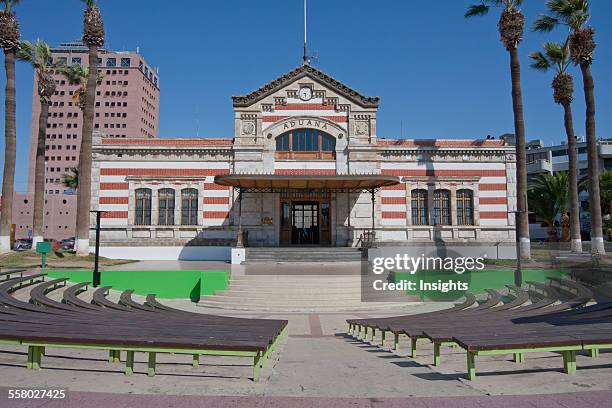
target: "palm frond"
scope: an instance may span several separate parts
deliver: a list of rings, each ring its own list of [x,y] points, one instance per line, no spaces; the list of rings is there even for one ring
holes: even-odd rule
[[[489,7],[488,5],[483,3],[484,4],[473,5],[469,5],[468,9],[464,15],[465,18],[469,18],[477,16],[481,16],[486,15],[489,11]]]
[[[80,64],[71,64],[73,65],[67,66],[58,67],[58,71],[66,78],[71,85],[83,85],[84,81],[86,81],[88,73],[88,69]]]
[[[27,41],[22,41],[19,49],[16,54],[16,58],[21,61],[33,63],[35,59],[35,51],[34,46],[31,42]]]
[[[533,61],[530,65],[532,68],[538,70],[543,71],[547,71],[551,66],[550,62],[544,54],[544,53],[537,51],[539,52],[533,52],[529,54],[529,58]]]
[[[528,192],[529,208],[535,212],[535,214],[550,226],[554,226],[557,216],[566,211],[567,211],[569,203],[568,178],[567,172],[559,172],[553,175],[549,174],[541,175],[535,178]]]
[[[589,1],[587,0],[548,0],[546,6],[550,11],[554,17],[558,22],[568,26],[575,30],[584,26],[590,18]]]
[[[4,8],[6,12],[11,12],[13,7],[19,4],[20,2],[20,0],[2,0],[3,5],[4,3]]]
[[[562,63],[566,61],[569,57],[569,56],[566,52],[564,45],[556,42],[548,42],[544,44],[544,49],[548,58],[551,62],[558,63]]]
[[[552,31],[553,29],[557,27],[560,23],[559,19],[546,15],[540,15],[534,22],[532,29],[533,31],[548,32]]]

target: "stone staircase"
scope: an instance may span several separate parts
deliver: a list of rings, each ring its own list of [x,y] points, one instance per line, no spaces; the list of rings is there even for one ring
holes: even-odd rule
[[[361,278],[359,274],[349,275],[245,275],[232,277],[228,289],[213,296],[204,296],[197,305],[201,307],[222,309],[275,312],[319,312],[362,311],[386,309],[396,309],[406,304],[395,302],[361,302]]]
[[[360,262],[362,253],[358,248],[344,247],[263,247],[250,247],[246,249],[246,259],[245,264],[277,262],[278,263],[289,262],[293,263],[298,262]]]

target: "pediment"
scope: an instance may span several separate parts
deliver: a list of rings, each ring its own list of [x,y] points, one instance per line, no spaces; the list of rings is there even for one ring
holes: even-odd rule
[[[338,95],[364,108],[377,108],[379,103],[379,97],[375,97],[365,96],[339,81],[319,70],[309,65],[303,65],[285,74],[254,91],[244,96],[233,96],[233,106],[239,108],[249,107],[299,81],[305,78],[318,83]]]

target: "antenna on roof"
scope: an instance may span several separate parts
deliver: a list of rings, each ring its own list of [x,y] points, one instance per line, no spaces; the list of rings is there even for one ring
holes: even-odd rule
[[[307,50],[307,0],[304,0],[304,43],[303,58],[303,62],[304,66],[309,64],[309,60]]]

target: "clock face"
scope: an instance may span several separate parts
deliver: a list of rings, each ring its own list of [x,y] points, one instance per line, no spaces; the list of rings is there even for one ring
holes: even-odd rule
[[[299,95],[300,99],[304,101],[309,100],[312,98],[312,91],[310,88],[304,87],[299,90]]]

